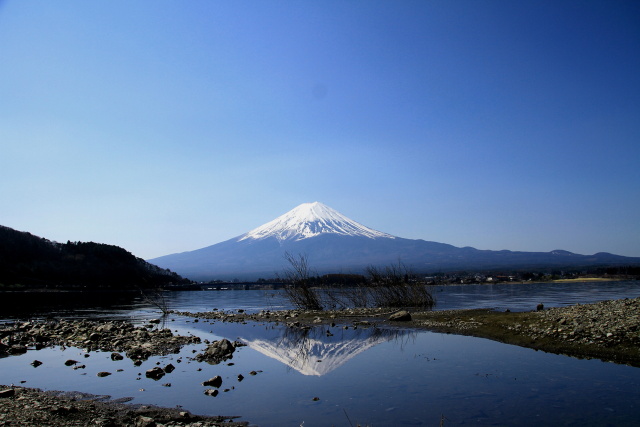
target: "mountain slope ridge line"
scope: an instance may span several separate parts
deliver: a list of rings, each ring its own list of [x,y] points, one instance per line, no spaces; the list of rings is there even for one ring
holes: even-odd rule
[[[148,260],[156,265],[167,268],[193,280],[231,279],[252,280],[277,277],[287,266],[283,256],[287,252],[294,254],[307,254],[311,268],[318,274],[334,273],[361,274],[370,266],[388,266],[400,262],[415,272],[431,274],[438,272],[465,270],[481,271],[485,270],[587,267],[621,265],[640,265],[640,257],[627,257],[601,252],[591,255],[581,255],[559,249],[549,252],[498,251],[482,250],[467,246],[462,248],[447,244],[419,239],[406,239],[378,231],[354,221],[320,202],[302,204],[273,220],[246,233],[228,240],[196,250],[168,255]]]

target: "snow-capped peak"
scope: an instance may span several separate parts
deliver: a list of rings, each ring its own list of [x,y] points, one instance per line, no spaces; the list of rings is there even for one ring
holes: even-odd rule
[[[328,233],[349,236],[358,236],[372,238],[395,238],[394,236],[369,228],[350,219],[331,208],[319,202],[302,204],[281,216],[239,237],[239,241],[247,239],[262,239],[274,237],[280,241],[289,240],[300,240]]]

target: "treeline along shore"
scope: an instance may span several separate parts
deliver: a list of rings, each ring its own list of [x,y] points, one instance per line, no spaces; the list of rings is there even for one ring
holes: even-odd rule
[[[117,246],[91,242],[76,242],[58,243],[4,226],[0,226],[0,290],[65,289],[100,290],[108,289],[127,290],[142,288],[155,288],[176,285],[186,285],[191,282],[172,272],[148,263]]]

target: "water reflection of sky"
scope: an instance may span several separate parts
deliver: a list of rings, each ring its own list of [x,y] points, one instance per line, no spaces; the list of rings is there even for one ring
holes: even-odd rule
[[[354,424],[382,426],[411,425],[437,425],[442,413],[447,419],[446,425],[555,425],[559,424],[594,425],[632,425],[640,416],[640,369],[592,360],[580,360],[475,338],[425,332],[387,332],[371,328],[340,333],[338,328],[332,328],[333,337],[326,337],[325,326],[303,334],[282,326],[254,323],[195,322],[191,319],[176,318],[165,325],[181,333],[191,332],[205,339],[241,339],[250,345],[238,349],[231,360],[215,365],[192,361],[193,351],[203,351],[205,344],[185,347],[179,355],[152,358],[136,368],[129,359],[113,362],[108,353],[96,352],[86,359],[79,349],[49,349],[0,359],[0,383],[7,384],[26,380],[25,386],[81,391],[118,398],[132,396],[135,403],[152,403],[168,406],[180,405],[196,413],[238,415],[259,425],[323,426],[348,424],[345,411]],[[216,397],[204,396],[201,382],[216,375],[223,376],[222,392]],[[176,370],[157,381],[145,378],[144,372],[157,364],[174,364]],[[327,364],[328,368],[319,368],[309,376],[304,364],[295,366],[296,354],[302,349],[311,349],[312,353],[298,355],[312,364]],[[74,370],[63,364],[69,357],[87,365],[85,369]],[[98,371],[108,371],[114,374],[103,379],[95,376]],[[44,362],[38,369],[29,365],[35,358]],[[268,354],[261,345],[276,353]],[[240,382],[237,378],[240,373],[245,378]]]
[[[533,310],[537,304],[541,302],[547,307],[557,307],[582,303],[591,303],[610,299],[631,298],[640,297],[640,287],[638,281],[624,281],[620,282],[553,283],[537,283],[482,285],[460,285],[432,288],[437,301],[436,310],[476,308],[493,308],[497,310],[526,311]]]
[[[495,308],[499,310],[509,309],[513,311],[522,311],[533,310],[540,301],[547,307],[563,306],[578,303],[590,303],[609,299],[630,298],[640,297],[640,287],[637,281],[621,281],[618,282],[556,283],[535,283],[513,284],[436,286],[432,288],[437,303],[435,310],[479,308]],[[172,302],[177,310],[190,311],[208,311],[214,308],[225,309],[243,309],[249,312],[255,312],[265,309],[277,310],[290,307],[281,291],[257,291],[221,291],[187,292],[175,294]]]
[[[580,360],[476,338],[425,332],[387,331],[375,328],[352,330],[329,328],[333,336],[326,336],[327,325],[305,333],[274,324],[213,322],[173,316],[162,325],[182,334],[192,333],[210,340],[225,338],[246,342],[248,346],[239,348],[230,361],[214,365],[192,361],[195,352],[203,351],[205,344],[184,347],[180,354],[152,358],[136,368],[129,359],[113,362],[108,353],[94,352],[87,359],[79,349],[48,349],[0,359],[0,385],[26,381],[25,386],[80,391],[119,398],[131,396],[134,403],[152,403],[167,406],[180,405],[194,413],[236,415],[262,426],[277,425],[307,426],[348,425],[347,415],[353,424],[381,426],[412,425],[437,425],[444,414],[447,425],[634,425],[640,417],[640,369],[592,360]],[[449,287],[439,299],[440,308],[465,305],[468,299],[476,305],[502,303],[511,308],[537,303],[540,295],[549,295],[543,301],[547,306],[601,299],[637,296],[640,292],[634,281],[615,286],[608,284],[578,286],[574,284],[542,289],[497,285],[489,287]],[[231,309],[260,306],[260,294],[252,291],[223,292],[192,292],[173,295],[179,310],[202,311],[213,307]],[[110,312],[105,308],[96,311],[101,315],[139,319],[157,317],[157,311],[140,303],[127,309],[126,305]],[[216,397],[204,396],[201,382],[216,375],[223,376],[223,391]],[[157,381],[146,378],[143,373],[157,364],[174,364],[176,370]],[[75,370],[63,364],[69,358],[77,360],[87,368]],[[95,375],[102,370],[112,372],[111,376],[99,378]],[[35,369],[30,363],[35,359],[45,362]]]

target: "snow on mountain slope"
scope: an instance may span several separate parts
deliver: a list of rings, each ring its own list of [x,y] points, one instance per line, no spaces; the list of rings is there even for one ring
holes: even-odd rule
[[[357,236],[371,238],[396,238],[394,236],[369,228],[350,219],[331,208],[319,202],[302,204],[281,216],[239,237],[238,241],[249,239],[259,240],[274,237],[279,241],[297,241],[317,236],[323,234],[335,234],[347,236]]]
[[[311,376],[323,376],[333,371],[354,357],[370,348],[394,338],[391,334],[383,333],[376,333],[371,329],[352,338],[353,333],[340,332],[341,339],[335,340],[327,336],[324,329],[319,334],[317,328],[305,334],[292,338],[285,336],[277,340],[259,339],[243,340],[249,347],[294,369],[304,375]]]

